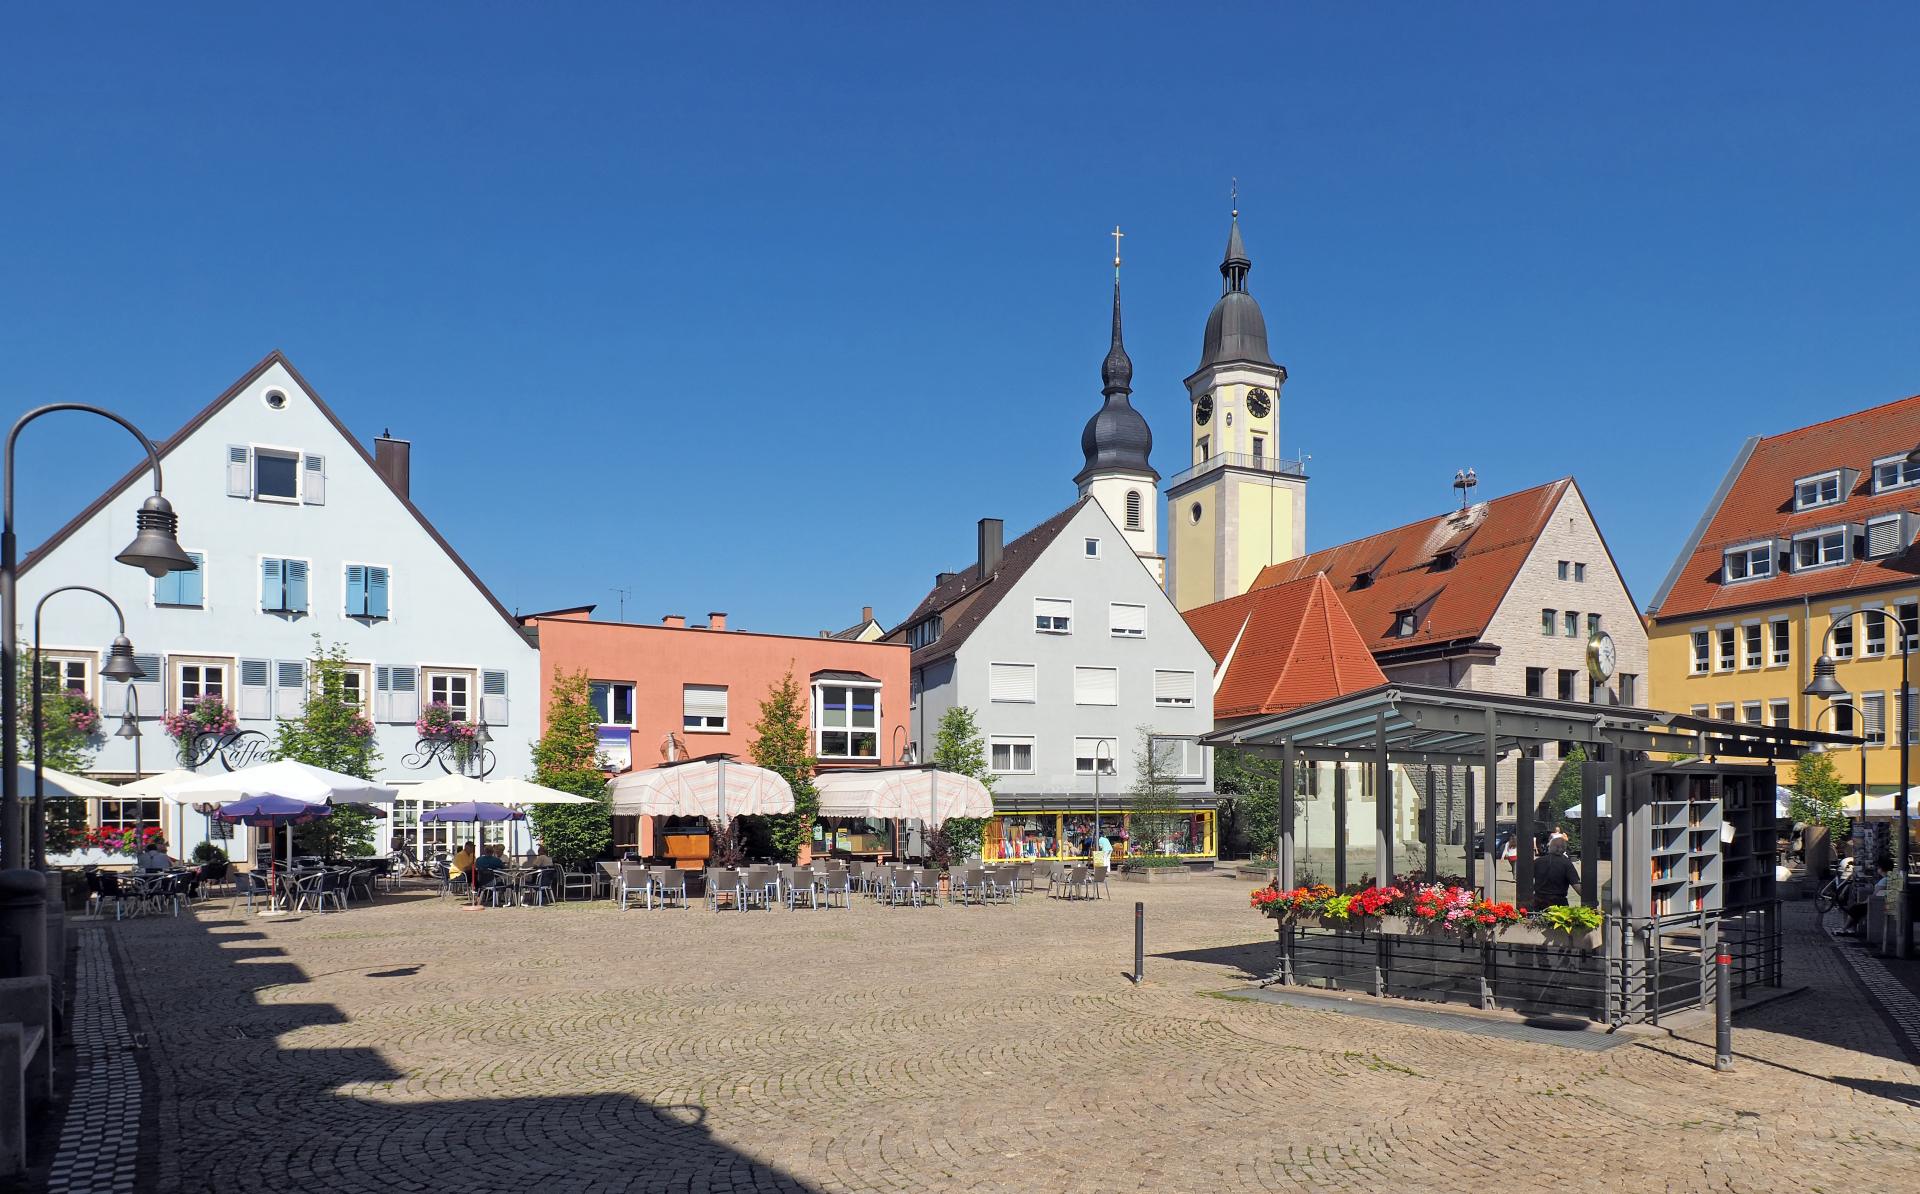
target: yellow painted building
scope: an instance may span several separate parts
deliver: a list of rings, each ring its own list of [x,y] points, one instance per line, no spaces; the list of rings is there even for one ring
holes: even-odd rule
[[[1190,467],[1172,479],[1168,488],[1168,593],[1182,612],[1244,593],[1264,567],[1304,554],[1306,476],[1302,462],[1279,457],[1280,403],[1287,370],[1271,358],[1263,315],[1246,286],[1251,263],[1246,256],[1236,214],[1222,266],[1223,290],[1207,321],[1200,368],[1185,380],[1190,395]]]
[[[1869,793],[1897,790],[1903,752],[1899,710],[1902,642],[1920,656],[1920,555],[1913,546],[1920,523],[1920,462],[1906,459],[1920,441],[1920,396],[1804,428],[1747,441],[1652,602],[1649,629],[1649,698],[1656,707],[1722,719],[1864,733],[1867,746],[1835,750],[1838,775],[1857,788],[1864,758]],[[1831,702],[1802,695],[1823,652],[1835,659],[1835,676],[1848,692]],[[1920,684],[1920,658],[1910,678]]]

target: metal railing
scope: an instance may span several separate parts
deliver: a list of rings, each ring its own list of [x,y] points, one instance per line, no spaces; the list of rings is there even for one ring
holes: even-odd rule
[[[1176,486],[1187,480],[1221,468],[1230,467],[1290,477],[1306,478],[1305,460],[1301,459],[1288,459],[1239,453],[1221,453],[1210,457],[1171,478],[1168,486]]]

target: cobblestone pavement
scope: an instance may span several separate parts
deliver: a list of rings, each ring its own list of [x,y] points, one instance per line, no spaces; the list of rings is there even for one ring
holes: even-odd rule
[[[1209,996],[1237,985],[1270,956],[1264,924],[1245,909],[1246,885],[1221,879],[1118,890],[1119,900],[1066,904],[1031,895],[1010,907],[732,913],[615,911],[605,903],[470,912],[431,896],[391,898],[344,913],[248,921],[212,904],[187,917],[115,925],[138,1020],[151,1036],[162,1162],[142,1185],[169,1191],[316,1191],[911,1190],[1467,1190],[1494,1178],[1510,1188],[1760,1191],[1920,1190],[1920,1072],[1906,1063],[1848,967],[1800,905],[1789,905],[1788,980],[1813,988],[1740,1017],[1735,1073],[1714,1074],[1710,1030],[1597,1053]],[[1148,982],[1128,984],[1134,895],[1147,900]]]

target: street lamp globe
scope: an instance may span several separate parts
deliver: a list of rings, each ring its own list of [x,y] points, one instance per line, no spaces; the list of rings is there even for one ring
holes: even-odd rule
[[[1846,688],[1838,682],[1835,674],[1836,664],[1832,656],[1824,654],[1816,660],[1813,679],[1803,690],[1804,695],[1825,699],[1829,699],[1846,693]]]
[[[124,739],[136,739],[142,736],[137,720],[131,712],[122,715],[120,723],[115,732],[116,737]]]
[[[140,568],[157,579],[175,571],[190,571],[196,568],[194,561],[180,546],[177,539],[178,517],[168,500],[162,494],[154,493],[144,500],[136,517],[137,534],[132,543],[115,557],[119,562]]]
[[[101,669],[101,676],[116,681],[129,681],[144,678],[146,673],[133,658],[133,646],[126,635],[122,634],[115,638],[109,649],[107,662]]]

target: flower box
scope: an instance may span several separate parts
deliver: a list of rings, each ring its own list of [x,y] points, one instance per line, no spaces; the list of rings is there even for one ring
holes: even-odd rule
[[[1571,934],[1544,925],[1524,924],[1505,927],[1499,931],[1495,938],[1499,944],[1533,946],[1594,951],[1601,949],[1604,943],[1603,930],[1596,929]]]

